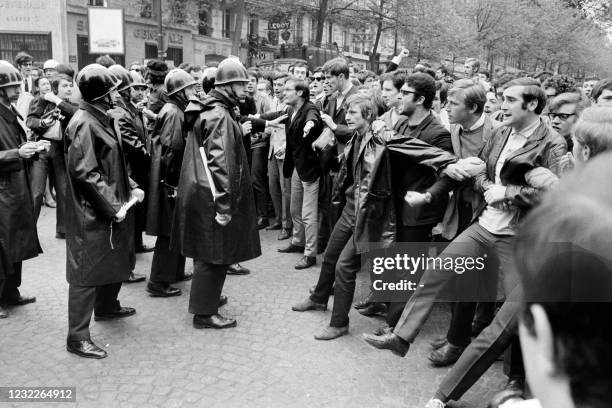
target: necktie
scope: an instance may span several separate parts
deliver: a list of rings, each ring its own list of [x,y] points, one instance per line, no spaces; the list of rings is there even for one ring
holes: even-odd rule
[[[25,92],[29,92],[29,87],[28,83],[27,78],[24,78]]]

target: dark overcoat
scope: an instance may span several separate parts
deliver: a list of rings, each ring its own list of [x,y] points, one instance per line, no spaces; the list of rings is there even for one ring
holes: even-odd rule
[[[68,125],[66,131],[66,137],[70,142],[67,155],[68,193],[66,208],[67,280],[71,284],[82,286],[96,286],[123,281],[127,279],[134,266],[135,258],[133,236],[133,210],[128,211],[126,218],[120,224],[112,220],[123,204],[129,201],[131,190],[137,185],[129,179],[117,124],[108,114],[97,107],[83,101]]]
[[[174,100],[170,99],[159,112],[152,135],[151,144],[151,164],[148,193],[146,233],[150,235],[170,237],[173,214],[175,206],[175,200],[172,196],[178,183],[185,146],[184,112],[185,106]]]
[[[7,273],[12,273],[14,264],[37,256],[41,251],[38,238],[28,171],[30,160],[23,159],[19,154],[19,146],[26,142],[25,131],[19,123],[17,118],[18,114],[14,108],[9,109],[0,103],[0,279],[5,279]]]
[[[176,248],[185,256],[215,264],[231,264],[248,260],[261,255],[259,235],[256,226],[256,217],[252,183],[246,154],[242,141],[243,136],[242,129],[236,118],[232,107],[237,103],[221,91],[213,90],[204,101],[191,104],[187,112],[190,117],[192,108],[200,112],[188,134],[180,179],[172,234],[171,247]],[[222,226],[215,221],[215,213],[232,215],[231,221],[226,226]],[[202,146],[210,172],[210,179],[205,169],[203,158],[200,150]],[[211,183],[218,194],[213,199]]]

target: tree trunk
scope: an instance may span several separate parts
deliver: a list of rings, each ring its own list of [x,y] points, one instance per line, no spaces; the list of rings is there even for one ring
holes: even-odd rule
[[[381,14],[378,18],[376,35],[369,60],[370,66],[370,70],[376,73],[378,72],[377,61],[376,55],[381,35],[382,34],[383,20],[382,14],[385,2],[385,0],[380,0],[379,7]]]
[[[329,0],[320,0],[319,7],[317,11],[317,20],[316,18],[317,23],[315,39],[315,47],[321,47],[323,37],[324,25],[327,15],[328,4]]]
[[[235,21],[234,32],[232,38],[232,54],[236,56],[240,56],[240,49],[242,28],[244,16],[245,8],[245,0],[237,0],[235,9],[234,7],[235,15]]]

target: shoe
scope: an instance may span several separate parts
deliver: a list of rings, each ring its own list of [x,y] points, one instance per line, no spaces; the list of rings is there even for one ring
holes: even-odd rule
[[[282,228],[282,224],[278,222],[274,222],[274,223],[270,225],[265,229],[269,231],[272,230],[281,230]]]
[[[196,329],[210,328],[221,329],[236,327],[237,323],[235,319],[226,318],[218,314],[215,314],[210,316],[200,315],[194,315],[193,322],[193,327]]]
[[[129,307],[121,307],[113,312],[98,314],[96,311],[94,318],[95,321],[102,321],[123,318],[136,314],[136,309]]]
[[[381,336],[385,334],[392,333],[394,327],[391,327],[386,324],[374,330],[373,333],[376,336]]]
[[[318,333],[313,336],[317,340],[331,340],[342,336],[348,334],[348,325],[341,327],[336,327],[328,326],[324,328]]]
[[[313,310],[325,311],[327,308],[327,304],[319,303],[312,301],[309,296],[308,298],[301,302],[292,306],[292,310],[294,311],[301,312]]]
[[[1,305],[0,306],[0,319],[8,318],[9,317],[9,313],[7,309]]]
[[[66,234],[62,232],[56,232],[56,236],[55,234],[56,239],[64,239],[66,238]]]
[[[268,220],[266,218],[260,217],[257,221],[257,229],[260,230],[266,228],[269,224]]]
[[[510,378],[507,383],[503,390],[495,394],[489,403],[488,407],[499,407],[503,405],[509,405],[525,400],[524,391],[524,380],[519,378]]]
[[[430,343],[430,345],[433,350],[436,350],[442,347],[449,342],[445,336],[434,339]]]
[[[290,238],[292,235],[291,231],[287,229],[282,229],[277,238],[277,240],[284,240]]]
[[[355,303],[353,307],[357,310],[364,309],[373,303],[372,296],[372,292],[370,292],[365,298]]]
[[[143,244],[139,246],[135,249],[136,254],[137,253],[144,253],[151,252],[155,250],[155,247],[153,246],[148,246],[144,244]]]
[[[436,399],[430,399],[426,405],[425,408],[445,408],[446,404],[441,401],[442,400]]]
[[[184,273],[182,277],[178,278],[177,279],[175,283],[180,282],[188,281],[192,280],[193,276],[193,273]]]
[[[303,253],[305,248],[301,246],[290,244],[286,247],[280,248],[277,249],[278,252],[283,253]]]
[[[242,266],[238,263],[229,266],[227,270],[227,274],[230,275],[246,275],[250,274],[250,270],[249,269]]]
[[[85,340],[83,341],[68,341],[66,347],[68,352],[70,352],[86,358],[102,359],[107,357],[107,352],[96,345],[90,340]]]
[[[382,316],[386,315],[388,309],[386,304],[385,303],[381,303],[375,302],[377,303],[372,303],[365,308],[357,310],[361,315],[369,317],[376,316]]]
[[[219,307],[221,307],[227,304],[228,300],[227,296],[221,295],[219,299],[218,306]]]
[[[154,297],[169,297],[180,296],[182,292],[180,288],[173,287],[168,284],[164,284],[150,281],[147,285],[146,290],[149,294],[149,296]]]
[[[311,295],[314,294],[314,293],[316,289],[316,285],[314,285],[309,288],[309,292]],[[335,286],[333,286],[330,293],[330,296],[334,296],[335,288]]]
[[[305,269],[315,265],[316,263],[316,257],[304,256],[295,266],[294,268],[298,270]]]
[[[374,347],[378,349],[385,349],[389,350],[394,354],[403,357],[406,355],[410,347],[410,343],[404,340],[395,334],[391,332],[380,336],[376,336],[369,334],[363,334],[363,339],[369,344]]]
[[[132,272],[131,272],[129,278],[123,282],[126,283],[136,283],[141,282],[146,280],[146,279],[145,275],[139,274]]]
[[[436,367],[445,367],[454,364],[459,358],[465,349],[465,347],[457,346],[448,342],[438,349],[431,352],[428,357],[429,361]]]
[[[8,306],[20,306],[36,302],[36,297],[28,297],[19,295],[18,297],[14,298],[10,298],[2,299],[1,302],[2,303]]]

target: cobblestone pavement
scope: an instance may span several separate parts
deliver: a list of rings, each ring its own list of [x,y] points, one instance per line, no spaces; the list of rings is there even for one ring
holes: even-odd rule
[[[427,360],[428,340],[445,331],[448,319],[446,308],[438,306],[405,359],[372,348],[361,340],[361,333],[371,331],[382,324],[382,320],[365,318],[352,310],[350,335],[330,342],[314,341],[313,333],[329,322],[330,311],[298,313],[289,310],[293,303],[304,298],[319,273],[320,256],[316,267],[301,271],[292,269],[299,255],[277,253],[276,231],[261,233],[263,256],[244,264],[254,272],[247,276],[227,276],[224,292],[230,300],[221,312],[238,320],[238,328],[226,330],[193,330],[187,308],[190,282],[178,285],[183,291],[183,296],[165,299],[147,297],[144,283],[124,285],[120,293],[121,304],[137,308],[136,316],[117,321],[92,323],[92,339],[109,351],[109,357],[102,360],[83,359],[65,351],[67,326],[67,284],[65,280],[65,242],[54,238],[55,211],[44,207],[39,222],[39,234],[44,254],[24,264],[22,294],[37,296],[37,303],[11,309],[11,317],[0,321],[0,386],[77,386],[77,404],[23,403],[11,405],[17,407],[169,407],[423,407],[448,370],[430,367]],[[459,407],[484,407],[493,393],[503,385],[504,377],[499,362],[470,390]],[[149,274],[152,253],[138,256],[136,272]],[[357,297],[363,296],[366,289],[365,276],[359,276]],[[146,243],[153,244],[155,239],[147,236]],[[188,271],[193,264],[188,260]]]

